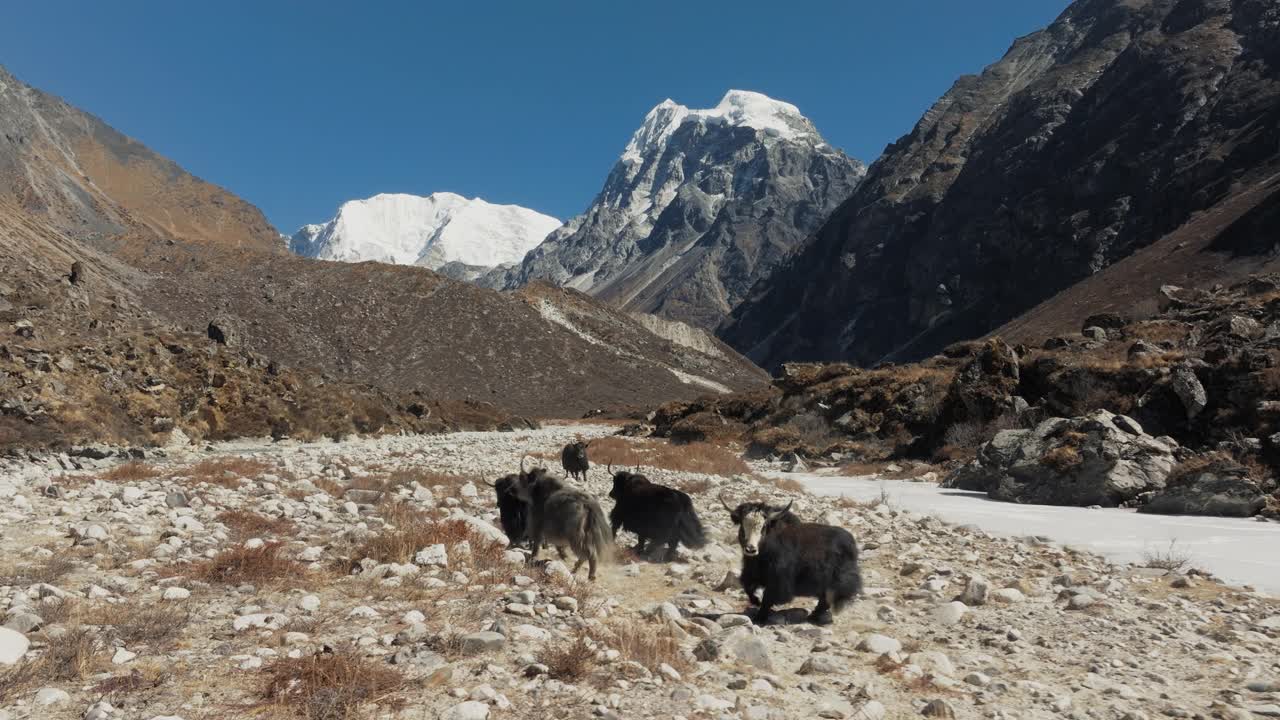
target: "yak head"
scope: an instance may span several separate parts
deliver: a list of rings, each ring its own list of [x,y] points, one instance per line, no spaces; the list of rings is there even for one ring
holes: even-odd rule
[[[640,474],[623,470],[613,473],[610,464],[609,469],[613,477],[613,486],[608,496],[615,500],[619,500],[628,493],[632,492],[639,486],[648,483],[647,478]]]
[[[487,481],[482,481],[494,489],[496,495],[500,501],[503,497],[518,497],[518,486],[520,483],[520,476],[516,474],[508,474],[491,483]]]
[[[742,503],[736,508],[729,508],[728,504],[721,497],[721,502],[730,513],[731,520],[738,526],[738,541],[745,557],[754,557],[758,555],[763,541],[778,525],[780,521],[791,516],[789,512],[794,500],[785,507],[777,508],[761,503]]]
[[[574,458],[580,466],[585,466],[588,460],[587,453],[588,443],[585,441],[577,440],[566,445],[562,452],[565,457]]]

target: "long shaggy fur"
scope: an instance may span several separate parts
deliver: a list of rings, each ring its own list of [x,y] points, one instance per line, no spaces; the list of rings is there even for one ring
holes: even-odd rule
[[[635,533],[638,537],[637,552],[645,552],[646,543],[651,543],[650,547],[666,545],[667,549],[665,559],[671,561],[677,558],[677,546],[681,543],[692,549],[703,548],[706,543],[705,531],[689,496],[680,490],[653,483],[641,474],[619,471],[614,476],[610,497],[617,501],[610,515],[611,530],[615,536],[620,528]]]
[[[565,474],[579,481],[585,481],[587,472],[590,468],[587,452],[587,443],[580,440],[563,446],[561,459]]]
[[[763,589],[755,619],[760,624],[766,623],[774,606],[790,602],[798,596],[818,598],[818,603],[809,618],[812,623],[825,624],[832,622],[832,614],[839,612],[861,592],[862,583],[859,569],[856,541],[846,529],[827,525],[802,522],[788,511],[756,503],[744,503],[731,512],[731,518],[740,528],[740,543],[742,543],[742,520],[751,513],[764,513],[768,518],[756,556],[743,555],[742,587],[754,605],[756,589]]]
[[[518,491],[520,476],[516,474],[509,474],[498,479],[492,486],[494,488],[502,529],[508,537],[511,547],[524,543],[527,539],[529,503],[521,497]]]
[[[530,502],[529,536],[533,545],[533,558],[537,557],[544,543],[556,546],[561,556],[565,558],[565,548],[570,548],[579,559],[572,570],[576,572],[585,561],[589,566],[589,579],[595,580],[598,565],[612,558],[612,537],[602,509],[594,499],[584,492],[565,486],[563,482],[543,470],[536,470],[521,476],[520,494]]]

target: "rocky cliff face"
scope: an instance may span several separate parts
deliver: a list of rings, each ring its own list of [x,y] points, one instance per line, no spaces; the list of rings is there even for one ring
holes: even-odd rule
[[[845,360],[861,363],[926,356],[954,340],[981,335],[1041,301],[1180,228],[1197,211],[1212,208],[1261,183],[1280,166],[1280,7],[1261,0],[1078,0],[1048,28],[1016,41],[1006,55],[979,75],[962,77],[923,117],[913,131],[890,146],[855,193],[796,256],[755,289],[720,331],[723,339],[770,368],[785,360]]]
[[[713,329],[742,298],[755,281],[765,276],[841,202],[848,197],[866,170],[863,165],[827,144],[809,121],[793,106],[750,92],[730,91],[716,108],[696,111],[667,100],[652,110],[632,138],[589,210],[549,236],[514,270],[491,274],[481,282],[490,286],[514,288],[538,279],[577,289],[634,312],[654,314]]]
[[[65,236],[93,241],[140,236],[180,236],[191,242],[282,253],[277,233],[257,208],[219,187],[199,179],[93,116],[23,83],[0,67],[0,196]]]

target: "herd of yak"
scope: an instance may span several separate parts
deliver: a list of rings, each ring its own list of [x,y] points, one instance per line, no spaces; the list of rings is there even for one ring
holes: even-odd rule
[[[654,483],[638,472],[612,471],[613,487],[609,495],[616,503],[607,520],[597,499],[541,468],[526,470],[522,459],[520,473],[507,475],[490,484],[495,490],[501,523],[513,546],[526,545],[534,561],[544,545],[553,545],[565,560],[567,547],[578,557],[572,572],[576,573],[586,561],[589,580],[595,580],[598,564],[609,556],[619,529],[637,534],[639,553],[665,546],[664,561],[675,561],[677,546],[699,549],[706,544],[704,529],[689,496],[680,490]],[[831,624],[833,615],[857,595],[861,587],[856,542],[847,529],[802,521],[790,509],[757,502],[741,503],[735,509],[720,499],[737,528],[742,554],[741,584],[754,611],[747,610],[756,624],[767,623],[775,606],[788,603],[798,596],[816,598],[818,603],[806,620],[816,624]],[[586,443],[578,440],[564,447],[561,458],[566,476],[584,481],[589,467]]]

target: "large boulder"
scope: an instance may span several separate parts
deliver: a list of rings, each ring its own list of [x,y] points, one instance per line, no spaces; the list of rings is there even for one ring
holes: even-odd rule
[[[1134,419],[1104,410],[1097,410],[1080,418],[1049,418],[1030,430],[1005,430],[980,448],[974,461],[953,473],[945,482],[946,487],[984,491],[992,498],[1009,502],[1086,506],[1092,505],[1115,506],[1129,502],[1141,494],[1162,488],[1176,462],[1174,440],[1148,436]]]
[[[1257,515],[1267,503],[1266,493],[1259,483],[1248,477],[1248,469],[1228,457],[1216,455],[1193,459],[1176,468],[1163,489],[1155,494],[1146,504],[1139,508],[1140,512],[1162,514],[1185,514],[1242,517]]]

